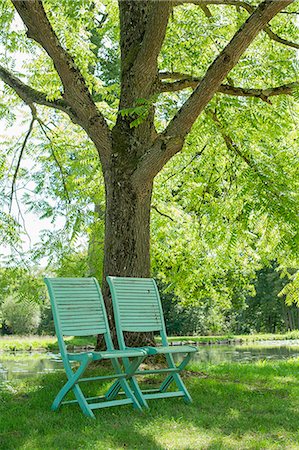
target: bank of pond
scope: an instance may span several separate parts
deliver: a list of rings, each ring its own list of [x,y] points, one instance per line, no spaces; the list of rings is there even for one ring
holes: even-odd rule
[[[192,358],[192,364],[197,364],[201,365],[208,364],[215,365],[225,363],[247,363],[259,361],[271,361],[286,360],[295,358],[299,358],[299,339],[288,340],[271,340],[258,341],[250,344],[246,343],[240,344],[220,344],[202,345],[202,343],[197,343],[199,351]],[[55,372],[64,371],[61,359],[58,352],[51,352],[41,349],[34,351],[4,351],[0,352],[0,383],[5,381],[22,379],[37,376],[41,374]],[[77,350],[81,349],[78,345]],[[176,358],[180,358],[179,354]]]
[[[178,398],[151,401],[149,410],[141,414],[128,405],[118,408],[109,408],[96,411],[96,420],[87,419],[78,407],[66,405],[55,413],[49,409],[56,394],[65,383],[66,377],[57,348],[34,351],[0,351],[0,450],[43,450],[47,449],[64,450],[119,450],[124,448],[143,450],[244,450],[299,449],[299,339],[287,340],[257,341],[253,343],[222,345],[199,345],[199,351],[183,373],[183,379],[193,399],[193,403],[188,405]],[[91,396],[101,394],[108,388],[95,383],[85,386]],[[105,367],[90,365],[88,377],[105,373]],[[78,348],[88,345],[85,340],[70,340],[70,345]],[[148,388],[155,379],[144,379]],[[54,347],[55,339],[51,338]]]

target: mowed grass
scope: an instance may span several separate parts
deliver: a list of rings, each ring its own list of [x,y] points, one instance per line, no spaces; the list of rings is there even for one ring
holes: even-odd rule
[[[211,344],[226,341],[233,343],[235,341],[241,341],[245,343],[249,343],[261,341],[269,341],[288,340],[292,340],[299,339],[299,330],[295,330],[284,333],[278,333],[274,334],[268,333],[261,333],[236,335],[232,334],[225,335],[205,336],[170,336],[169,339],[170,342],[185,341],[191,341],[204,344]]]
[[[85,449],[143,449],[147,450],[176,449],[242,450],[251,449],[299,449],[299,360],[290,360],[282,362],[266,362],[239,364],[224,364],[212,366],[194,363],[190,364],[183,377],[193,398],[193,404],[187,405],[180,399],[168,399],[152,401],[150,412],[139,413],[129,406],[99,410],[95,410],[96,420],[85,418],[77,405],[64,406],[56,414],[50,410],[51,401],[65,381],[64,373],[49,374],[6,385],[0,390],[0,448],[4,450],[26,449],[31,450],[62,449]],[[88,390],[91,395],[99,392],[95,385],[89,385]],[[91,369],[91,372],[107,371],[100,367]]]
[[[57,352],[58,350],[58,344],[56,336],[40,336],[36,335],[28,336],[20,336],[13,335],[9,336],[0,336],[0,351],[28,351],[43,350]],[[70,348],[76,347],[80,347],[93,346],[96,344],[96,339],[95,335],[90,337],[69,337],[65,338],[65,342],[67,343]]]

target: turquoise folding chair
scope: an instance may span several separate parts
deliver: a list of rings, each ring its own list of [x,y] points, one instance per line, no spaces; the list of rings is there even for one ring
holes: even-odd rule
[[[148,356],[161,354],[166,356],[167,368],[147,370],[137,370],[134,375],[130,380],[130,384],[138,400],[142,406],[148,407],[147,400],[170,397],[183,397],[186,403],[190,403],[192,400],[180,376],[180,372],[185,368],[190,359],[191,355],[197,351],[197,347],[187,346],[169,346],[168,344],[160,297],[155,281],[153,279],[141,278],[136,278],[114,277],[108,276],[107,279],[111,291],[119,346],[122,351],[128,350],[125,341],[124,332],[159,332],[162,340],[162,346],[155,347],[147,346],[141,348],[146,351]],[[165,373],[166,377],[158,389],[153,389],[141,390],[135,376],[136,375],[159,374]],[[176,366],[172,355],[180,353],[184,355],[183,361]],[[120,388],[120,384],[117,380],[113,387],[115,395]],[[167,391],[172,383],[176,384],[177,390],[171,392]],[[124,359],[125,367],[128,367],[129,361]]]
[[[49,292],[58,342],[62,359],[68,380],[57,395],[52,405],[52,410],[57,410],[61,404],[78,403],[85,415],[94,418],[93,409],[130,404],[141,411],[141,407],[130,387],[128,381],[132,376],[146,356],[146,352],[142,350],[115,350],[112,342],[105,307],[100,288],[95,278],[44,278]],[[107,349],[106,351],[90,351],[78,353],[68,353],[63,336],[89,336],[103,333]],[[123,390],[124,398],[117,398],[109,391],[103,396],[86,398],[78,383],[99,380],[106,381],[111,379],[118,379],[119,390]],[[82,377],[91,361],[110,360],[114,369],[112,374],[106,376]],[[71,389],[75,395],[76,400],[63,401],[64,397]],[[126,371],[123,370],[117,358],[126,358]],[[75,361],[80,364],[78,369],[74,372],[71,365],[71,361]]]

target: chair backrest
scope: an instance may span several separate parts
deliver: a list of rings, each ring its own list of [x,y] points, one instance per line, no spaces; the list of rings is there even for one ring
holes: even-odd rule
[[[120,345],[125,345],[123,335],[123,331],[134,332],[160,332],[162,339],[166,345],[166,334],[162,308],[159,293],[154,279],[148,278],[140,278],[116,277],[108,276],[107,279],[111,292],[117,333]]]
[[[57,336],[86,336],[98,334],[106,334],[110,338],[109,326],[103,299],[99,285],[95,278],[44,278],[49,292],[56,332]]]

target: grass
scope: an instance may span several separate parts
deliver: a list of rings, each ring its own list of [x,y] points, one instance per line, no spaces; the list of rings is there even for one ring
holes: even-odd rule
[[[261,341],[278,340],[290,340],[299,339],[299,330],[295,330],[285,333],[281,334],[261,333],[252,334],[246,335],[232,335],[234,334],[211,336],[177,336],[169,337],[169,342],[174,342],[191,341],[199,343],[216,344],[223,341],[240,341],[246,343]]]
[[[54,336],[39,336],[35,335],[29,336],[16,336],[4,336],[0,337],[0,351],[30,351],[35,350],[58,351],[58,347],[57,338]],[[68,337],[70,338],[65,338],[65,342],[67,342],[69,348],[78,347],[94,346],[96,342],[96,337]]]
[[[182,342],[189,341],[196,342],[200,344],[216,344],[220,342],[234,341],[247,343],[261,341],[274,340],[299,339],[299,330],[297,330],[282,334],[264,334],[242,335],[231,335],[209,336],[179,336],[169,337],[169,342]],[[52,336],[34,336],[4,336],[0,337],[0,351],[26,351],[37,350],[58,351],[58,346],[56,337]],[[76,347],[84,347],[89,345],[94,346],[96,341],[95,338],[77,337],[66,338],[69,348]],[[159,338],[156,339],[159,343]]]
[[[75,450],[116,450],[120,449],[171,450],[220,450],[299,449],[299,359],[280,362],[266,362],[239,364],[224,364],[212,366],[195,363],[190,365],[183,376],[193,398],[193,404],[187,405],[180,399],[168,399],[151,402],[151,411],[140,414],[129,406],[94,411],[97,419],[93,421],[84,417],[77,406],[66,406],[56,413],[50,411],[51,401],[65,381],[64,373],[53,373],[34,378],[8,384],[0,392],[0,449],[7,450],[19,449],[24,450],[70,449]],[[89,393],[97,393],[92,386],[88,386]]]

